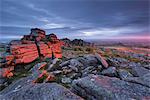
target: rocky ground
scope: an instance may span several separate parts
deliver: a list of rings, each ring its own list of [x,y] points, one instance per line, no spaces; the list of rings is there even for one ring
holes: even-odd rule
[[[31,64],[22,66],[18,66],[14,77],[7,80],[6,79],[0,80],[1,86],[5,87],[0,93],[0,99],[5,100],[46,100],[87,100],[150,100],[150,68],[149,62],[150,58],[147,54],[148,52],[144,51],[144,54],[128,51],[123,50],[121,51],[115,48],[94,47],[84,46],[86,47],[80,46],[74,46],[70,47],[63,47],[63,59],[53,59],[55,60],[47,59],[42,62],[38,60]],[[39,76],[44,69],[52,76],[51,80],[47,81],[44,77],[36,82],[32,81],[38,78],[36,77]],[[43,69],[39,70],[40,64],[42,64],[44,63],[47,65]],[[102,56],[101,56],[95,52],[99,52]]]

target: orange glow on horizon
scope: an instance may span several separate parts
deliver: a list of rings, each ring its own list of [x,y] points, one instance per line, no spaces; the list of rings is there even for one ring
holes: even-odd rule
[[[112,39],[144,39],[142,40],[146,39],[144,40],[150,40],[150,36],[123,36],[121,37],[115,37]]]

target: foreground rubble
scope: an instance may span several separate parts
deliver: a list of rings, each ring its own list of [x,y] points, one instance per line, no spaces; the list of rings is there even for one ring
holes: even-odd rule
[[[18,100],[34,99],[37,100],[49,99],[64,100],[78,100],[82,99],[89,100],[129,100],[133,99],[142,100],[150,100],[150,77],[149,70],[139,64],[132,62],[125,66],[119,66],[120,63],[128,63],[129,61],[125,59],[118,58],[113,62],[114,58],[105,60],[100,54],[96,53],[97,54],[90,54],[74,58],[66,59],[66,60],[55,58],[54,60],[50,60],[37,63],[29,70],[30,74],[28,76],[15,81],[7,87],[0,92],[0,99],[9,100],[17,99]]]

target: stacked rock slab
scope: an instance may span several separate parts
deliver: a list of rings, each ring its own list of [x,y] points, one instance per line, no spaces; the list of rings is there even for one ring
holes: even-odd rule
[[[14,41],[10,42],[10,46],[9,47],[10,49],[8,53],[10,54],[3,57],[4,59],[4,63],[6,63],[2,66],[0,66],[0,76],[4,77],[8,77],[13,76],[13,73],[11,72],[17,64],[26,64],[32,62],[38,58],[52,58],[52,54],[55,58],[62,58],[62,54],[61,47],[64,43],[58,39],[56,35],[54,34],[46,35],[45,31],[37,28],[33,28],[35,29],[31,29],[31,31],[30,35],[24,35],[24,37],[19,41]]]

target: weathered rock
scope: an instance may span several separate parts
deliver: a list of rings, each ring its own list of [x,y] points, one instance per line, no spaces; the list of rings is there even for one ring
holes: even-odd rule
[[[150,88],[150,73],[148,73],[140,77],[129,77],[124,80],[135,83],[140,84],[142,85]]]
[[[56,69],[58,66],[59,68],[60,60],[61,59],[55,58],[52,62],[52,64],[50,64],[47,70],[50,71]]]
[[[73,81],[69,78],[65,77],[63,78],[62,78],[61,82],[66,84],[67,82],[67,84],[72,82]]]
[[[11,92],[18,91],[25,86],[31,84],[33,80],[33,76],[27,76],[29,77],[22,78],[14,82],[7,87],[3,90],[0,92],[0,96],[2,94],[5,94],[11,91]]]
[[[94,71],[94,66],[89,66],[83,70],[82,71],[82,77],[84,77],[91,73],[92,73],[93,69]]]
[[[143,67],[136,66],[132,66],[131,69],[131,73],[135,76],[142,76],[148,73],[150,73],[150,70],[147,69]]]
[[[4,84],[7,80],[7,79],[3,77],[1,78],[0,79],[0,84]]]
[[[52,74],[57,75],[62,73],[62,71],[60,70],[55,70],[57,71],[53,71]]]
[[[84,67],[86,67],[88,63],[86,59],[82,57],[79,57],[76,59],[84,65]]]
[[[77,72],[78,72],[78,68],[74,66],[70,65],[68,65],[68,67]]]
[[[98,70],[102,70],[102,65],[99,65],[97,66]]]
[[[104,68],[108,68],[108,64],[104,58],[99,54],[95,54],[95,56],[102,65]]]
[[[79,61],[75,59],[71,59],[69,63],[70,65],[78,68],[83,66],[83,64],[79,62]]]
[[[0,91],[4,89],[7,85],[7,80],[9,79],[4,78],[0,78]]]
[[[126,68],[128,65],[129,61],[126,59],[118,57],[112,57],[114,58],[109,58],[107,59],[109,64],[109,65],[114,66],[121,67],[122,68]]]
[[[102,75],[111,76],[117,76],[117,74],[116,67],[110,67],[106,69],[101,72]]]
[[[73,81],[72,90],[75,93],[79,95],[84,98],[88,99],[89,100],[124,100],[139,99],[141,100],[146,98],[150,98],[150,88],[143,86],[139,84],[131,83],[121,80],[120,80],[116,78],[111,78],[106,76],[102,76],[93,75],[79,79],[75,81]]]
[[[62,68],[63,74],[67,74],[73,71],[71,70],[73,69],[69,69],[67,66]]]
[[[40,68],[45,67],[47,63],[46,62],[43,62],[39,63],[34,66],[33,67],[30,71],[30,72],[34,73],[40,69]]]
[[[0,99],[3,100],[3,99],[6,100],[82,100],[82,98],[74,94],[64,87],[60,85],[59,85],[56,83],[44,83],[40,84],[33,84],[27,85],[19,90],[20,91],[13,91],[13,92],[11,91],[7,93],[2,96],[0,96]]]
[[[78,72],[81,67],[83,67],[83,64],[81,63],[76,59],[70,59],[72,60],[65,61],[65,62],[60,64],[61,67],[66,67],[70,68],[75,71]]]
[[[58,66],[63,67],[69,65],[70,60],[63,62]]]
[[[150,70],[150,62],[149,64],[143,65],[143,67]]]
[[[133,76],[131,73],[124,69],[119,69],[118,72],[119,76],[122,80],[126,79],[130,77],[134,77]]]
[[[69,77],[72,79],[77,79],[81,77],[83,75],[80,73],[74,73]]]
[[[98,64],[98,61],[95,55],[89,54],[90,55],[85,55],[84,57],[86,60],[86,64],[90,66],[94,66]]]

